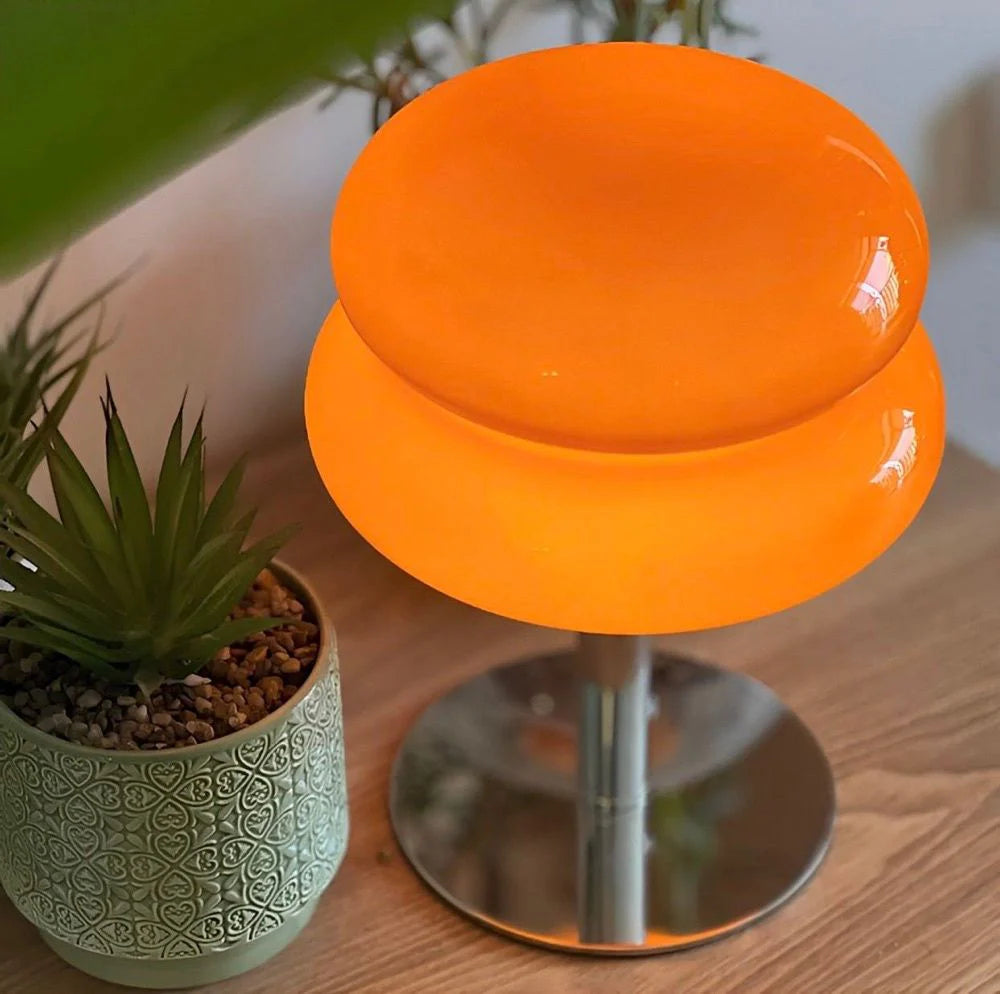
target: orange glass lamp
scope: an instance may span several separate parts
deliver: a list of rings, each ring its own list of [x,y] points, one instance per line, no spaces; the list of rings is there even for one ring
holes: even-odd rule
[[[435,87],[388,122],[365,149],[345,182],[332,225],[333,266],[341,296],[318,337],[308,375],[305,410],[314,458],[330,494],[361,534],[397,565],[452,597],[511,618],[583,633],[574,653],[517,662],[466,683],[429,707],[404,741],[392,784],[391,812],[401,847],[427,882],[462,911],[508,934],[552,947],[601,953],[646,953],[696,944],[747,925],[789,897],[818,866],[831,834],[834,789],[828,764],[812,735],[770,690],[748,677],[655,650],[650,636],[731,624],[782,610],[831,589],[882,553],[910,523],[932,486],[943,448],[943,396],[936,360],[918,315],[928,270],[927,232],[917,197],[898,163],[871,129],[823,94],[768,67],[702,50],[625,42],[554,49],[495,62]]]

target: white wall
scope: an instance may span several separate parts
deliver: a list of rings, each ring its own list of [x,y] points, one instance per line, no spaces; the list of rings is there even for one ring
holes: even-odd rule
[[[366,136],[367,109],[362,99],[353,98],[320,113],[314,99],[284,112],[138,202],[80,240],[69,251],[53,293],[50,310],[71,302],[142,254],[147,264],[112,300],[108,325],[122,324],[119,339],[103,357],[77,403],[66,431],[93,467],[98,463],[101,441],[97,396],[105,371],[109,374],[147,471],[152,466],[184,386],[198,403],[207,395],[211,452],[224,453],[300,431],[301,386],[310,343],[334,296],[327,261],[328,218],[340,181]],[[965,0],[949,9],[938,0],[732,0],[732,14],[761,28],[760,38],[739,44],[742,53],[764,50],[770,63],[817,85],[855,110],[883,135],[911,173],[922,193],[932,197],[940,180],[930,166],[929,131],[981,71],[1000,66],[1000,6],[993,0]],[[956,437],[1000,464],[1000,363],[994,285],[1000,275],[1000,230],[968,225],[957,208],[933,221],[940,228],[925,316],[939,347],[950,390],[951,428]],[[568,37],[562,15],[514,25],[501,47],[507,51],[558,43]],[[0,315],[13,315],[32,273],[0,288]]]
[[[762,28],[756,45],[768,54],[768,63],[814,84],[855,111],[881,134],[909,172],[925,202],[931,227],[933,263],[923,318],[937,346],[948,390],[949,424],[953,436],[993,462],[1000,465],[1000,212],[994,202],[990,217],[979,205],[975,189],[966,197],[955,197],[953,186],[992,172],[994,198],[1000,161],[982,161],[983,148],[990,142],[996,158],[996,134],[1000,129],[1000,104],[993,105],[992,136],[968,121],[979,109],[973,97],[984,74],[1000,71],[1000,4],[993,0],[840,0],[731,0],[732,12]]]

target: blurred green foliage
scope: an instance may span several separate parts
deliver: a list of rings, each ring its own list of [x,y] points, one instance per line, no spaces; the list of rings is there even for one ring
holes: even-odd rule
[[[455,73],[492,60],[494,40],[514,15],[556,10],[567,14],[565,44],[591,42],[631,41],[676,43],[708,48],[717,28],[724,36],[756,37],[756,28],[729,15],[728,0],[449,0],[444,14],[422,18],[418,31],[405,32],[371,58],[357,57],[346,66],[326,74],[331,85],[322,106],[335,102],[345,91],[358,91],[369,95],[372,132],[421,93]],[[762,62],[762,52],[749,57]]]
[[[407,26],[412,17],[448,6],[432,0],[0,0],[0,277],[19,271],[267,114],[321,84],[332,63],[367,56]]]

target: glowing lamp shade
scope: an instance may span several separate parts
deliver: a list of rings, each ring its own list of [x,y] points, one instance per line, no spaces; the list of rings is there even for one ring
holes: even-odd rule
[[[386,123],[364,150],[344,184],[333,222],[331,254],[340,297],[317,339],[307,380],[306,411],[311,448],[327,489],[360,533],[397,565],[449,595],[508,617],[587,633],[638,634],[713,627],[768,614],[822,593],[876,558],[907,527],[931,488],[943,447],[943,396],[935,356],[918,316],[928,269],[927,234],[917,197],[897,161],[870,128],[825,95],[770,68],[697,49],[632,43],[573,46],[503,59],[435,87]]]

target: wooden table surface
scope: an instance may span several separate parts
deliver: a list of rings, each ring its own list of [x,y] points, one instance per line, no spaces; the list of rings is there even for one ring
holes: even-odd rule
[[[343,667],[352,830],[346,861],[302,938],[263,969],[210,988],[216,994],[480,994],[730,994],[998,994],[1000,990],[1000,475],[957,448],[949,451],[937,488],[917,522],[897,545],[857,578],[807,605],[757,622],[670,641],[753,675],[768,683],[807,721],[828,752],[837,780],[839,811],[832,850],[814,881],[789,905],[750,930],[698,950],[639,960],[596,960],[543,952],[493,935],[449,911],[419,884],[394,845],[384,803],[390,762],[407,725],[433,697],[462,679],[503,661],[566,641],[564,636],[481,613],[432,592],[383,561],[348,528],[322,492],[303,448],[290,447],[254,467],[249,485],[267,499],[265,518],[296,518],[306,526],[285,557],[312,577],[338,627]],[[118,990],[63,966],[0,896],[0,994],[90,994]]]

